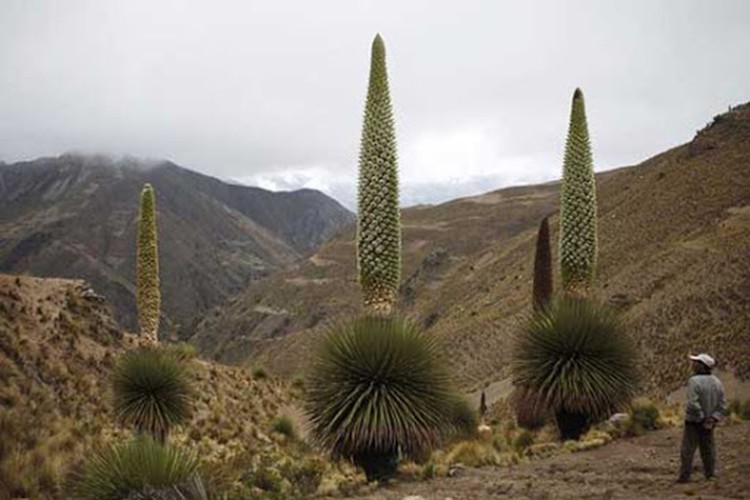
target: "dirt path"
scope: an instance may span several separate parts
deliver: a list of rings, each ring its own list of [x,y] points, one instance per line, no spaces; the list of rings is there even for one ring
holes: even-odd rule
[[[719,461],[718,472],[719,480],[706,482],[698,470],[700,460],[696,454],[696,469],[692,483],[685,485],[675,484],[678,466],[678,458],[681,428],[674,428],[652,433],[642,437],[618,441],[593,451],[562,455],[510,468],[498,468],[466,469],[454,478],[441,478],[425,482],[399,483],[378,490],[366,498],[372,500],[401,499],[413,496],[427,500],[506,498],[541,499],[670,499],[674,498],[731,499],[750,498],[750,423],[717,428],[717,442]]]

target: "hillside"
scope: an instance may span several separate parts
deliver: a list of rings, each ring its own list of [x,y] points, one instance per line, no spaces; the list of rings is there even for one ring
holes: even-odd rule
[[[149,163],[136,160],[67,154],[57,157],[0,166],[0,272],[25,273],[40,276],[86,279],[111,302],[117,320],[129,330],[135,327],[134,305],[135,235],[139,194],[144,183],[150,182],[156,190],[164,316],[175,330],[245,287],[248,282],[271,271],[288,265],[316,249],[321,243],[353,220],[353,215],[335,201],[319,192],[309,190],[275,193],[256,188],[230,184],[187,170],[169,162]]]
[[[105,443],[126,440],[131,434],[116,423],[111,407],[110,373],[119,355],[135,345],[135,337],[119,332],[106,304],[84,281],[75,280],[27,278],[0,274],[0,498],[62,498],[66,479],[98,447]],[[247,487],[253,487],[252,471],[261,467],[260,458],[274,464],[292,463],[295,467],[282,471],[290,478],[307,466],[335,488],[356,484],[359,476],[351,467],[327,462],[312,450],[272,432],[272,420],[290,411],[295,392],[288,386],[258,373],[251,374],[243,369],[215,364],[195,358],[183,351],[192,379],[195,396],[191,421],[170,434],[170,441],[194,451],[200,457],[207,488],[217,494],[229,488],[240,488],[237,497],[247,498]]]
[[[686,353],[705,349],[715,354],[724,370],[734,371],[741,379],[750,377],[750,193],[750,105],[746,104],[718,116],[689,143],[667,151],[638,165],[598,174],[600,259],[597,296],[623,309],[632,335],[637,339],[648,372],[648,390],[665,394],[679,386],[683,378]],[[537,226],[542,217],[558,210],[558,184],[511,188],[435,206],[404,209],[404,277],[402,289],[402,310],[442,339],[461,385],[468,389],[507,378],[513,337],[530,309],[533,249]],[[228,304],[209,313],[198,326],[193,340],[203,352],[222,360],[247,364],[262,364],[288,376],[305,370],[311,349],[325,322],[359,311],[359,293],[356,281],[354,234],[352,229],[327,243],[309,259],[252,285]],[[557,218],[551,217],[552,241],[557,239]]]

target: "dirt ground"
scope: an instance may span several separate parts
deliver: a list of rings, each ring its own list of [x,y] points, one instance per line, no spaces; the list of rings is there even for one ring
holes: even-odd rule
[[[591,451],[564,455],[508,468],[464,469],[456,477],[440,478],[423,482],[399,482],[380,489],[366,498],[370,500],[403,499],[412,496],[426,500],[506,498],[541,499],[672,499],[680,498],[731,499],[750,498],[750,423],[719,427],[716,432],[719,462],[716,481],[705,481],[700,470],[700,458],[696,452],[693,481],[684,485],[675,483],[679,462],[679,448],[682,428],[673,428],[651,433],[642,437],[618,441]]]

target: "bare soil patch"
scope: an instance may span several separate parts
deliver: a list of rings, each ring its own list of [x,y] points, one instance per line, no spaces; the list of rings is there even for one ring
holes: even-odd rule
[[[675,483],[679,464],[679,451],[682,428],[671,428],[636,438],[621,440],[591,451],[559,455],[552,458],[505,468],[492,467],[462,470],[457,476],[412,483],[401,482],[381,489],[366,497],[371,500],[402,499],[411,495],[426,499],[477,499],[500,498],[549,499],[673,499],[681,498],[730,499],[747,498],[750,490],[750,453],[746,452],[750,439],[750,424],[744,423],[717,428],[716,434],[719,461],[718,480],[705,481],[700,471],[700,458],[696,455],[693,483],[684,485]]]

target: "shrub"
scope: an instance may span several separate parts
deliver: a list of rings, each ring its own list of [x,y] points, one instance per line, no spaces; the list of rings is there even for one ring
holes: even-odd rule
[[[191,387],[184,365],[164,350],[153,348],[146,348],[125,353],[116,365],[113,376],[114,410],[117,418],[127,425],[132,425],[138,433],[148,433],[158,440],[163,442],[173,426],[182,423],[189,417],[191,409],[190,401]]]
[[[268,375],[264,367],[258,366],[253,369],[252,373],[252,377],[257,380],[263,380],[268,378]]]
[[[294,423],[290,417],[286,416],[278,417],[272,421],[272,430],[287,437],[291,439],[295,439],[297,435]]]
[[[463,441],[456,444],[448,453],[446,460],[448,464],[453,464],[460,463],[469,467],[479,467],[491,465],[500,465],[500,456],[492,445],[476,441]]]
[[[660,414],[659,410],[651,401],[645,400],[636,400],[631,407],[630,414],[631,421],[637,434],[639,430],[656,430],[660,425]]]
[[[365,469],[368,479],[377,479],[395,472],[397,454],[400,449],[405,456],[418,460],[426,456],[445,434],[456,429],[450,418],[456,406],[456,395],[452,389],[434,338],[424,335],[402,319],[367,316],[332,327],[321,344],[308,379],[307,408],[314,437],[335,456],[350,458]]]
[[[262,459],[259,464],[243,476],[242,481],[245,485],[263,490],[266,493],[272,498],[284,498],[280,494],[282,493],[285,485],[280,470],[272,465],[269,459]]]
[[[522,453],[525,449],[534,444],[534,436],[529,430],[524,430],[516,436],[513,443],[513,447],[518,453]]]
[[[294,377],[291,384],[292,388],[296,389],[300,391],[304,391],[306,385],[305,378],[300,376],[295,376],[297,377]]]
[[[624,332],[618,315],[610,308],[581,299],[564,298],[555,302],[550,308],[536,311],[517,339],[513,364],[514,382],[517,386],[528,387],[545,400],[554,413],[562,439],[578,439],[591,423],[606,417],[629,403],[637,388],[638,378],[634,345]]]
[[[286,478],[291,484],[293,490],[296,494],[306,498],[314,494],[319,486],[326,469],[326,464],[322,459],[316,458],[309,458],[297,460],[288,460],[283,463],[280,469],[282,476]]]
[[[750,399],[742,403],[739,399],[735,399],[730,402],[730,411],[736,415],[740,418],[744,420],[750,420]]]
[[[477,413],[465,398],[461,397],[457,397],[454,402],[451,412],[450,420],[458,435],[462,437],[472,437],[476,435],[479,424],[479,418]]]
[[[194,345],[187,342],[178,342],[174,343],[168,344],[164,346],[165,350],[170,354],[176,359],[182,361],[187,361],[193,359],[197,357],[197,349]]]
[[[100,450],[85,464],[83,471],[71,479],[71,492],[75,498],[99,500],[130,498],[181,498],[195,500],[208,498],[197,471],[198,463],[194,456],[185,453],[174,447],[161,444],[149,437],[139,437],[129,442]]]

